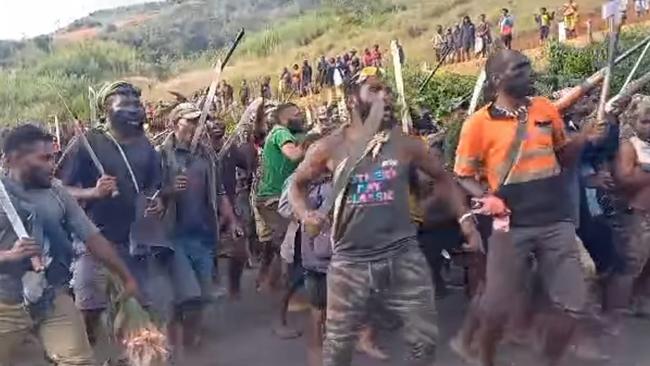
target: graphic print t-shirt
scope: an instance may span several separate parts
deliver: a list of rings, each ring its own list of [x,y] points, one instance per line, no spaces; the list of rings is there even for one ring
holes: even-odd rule
[[[409,208],[409,166],[398,160],[393,140],[388,140],[377,157],[366,156],[358,165],[350,179],[337,222],[336,233],[334,237],[334,259],[353,261],[373,261],[388,258],[402,249],[416,237],[416,229],[410,217]]]

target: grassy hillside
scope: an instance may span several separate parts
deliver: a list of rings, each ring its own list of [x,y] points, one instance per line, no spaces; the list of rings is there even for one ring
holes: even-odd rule
[[[55,90],[60,91],[77,115],[87,116],[86,88],[105,80],[126,77],[137,82],[150,100],[169,98],[168,89],[188,94],[209,84],[212,77],[210,66],[239,28],[245,26],[248,34],[224,75],[235,85],[243,77],[254,81],[265,75],[277,76],[282,67],[307,59],[313,60],[321,54],[332,55],[354,48],[361,49],[378,43],[386,50],[391,39],[399,38],[405,46],[408,62],[414,70],[433,59],[429,40],[436,25],[451,26],[466,14],[475,18],[484,12],[494,24],[502,6],[509,7],[516,18],[516,30],[520,48],[535,45],[533,14],[540,4],[532,1],[476,0],[174,0],[97,12],[71,25],[54,36],[45,36],[22,42],[0,42],[0,85],[7,86],[0,89],[0,121],[13,121],[34,118],[46,119],[55,114],[65,118],[66,112]],[[584,20],[598,5],[597,0],[580,1]],[[565,0],[548,0],[543,3],[549,9],[558,9]],[[455,66],[451,70],[466,68],[474,75],[478,65],[472,64]],[[81,42],[73,41],[75,32],[84,35]],[[70,42],[56,42],[67,35]]]
[[[353,48],[362,49],[379,43],[386,52],[391,39],[399,38],[406,50],[407,58],[413,66],[432,62],[433,56],[430,40],[437,25],[450,26],[456,23],[466,14],[477,20],[479,14],[485,13],[493,25],[497,22],[502,7],[508,7],[516,18],[516,45],[520,48],[538,47],[533,15],[541,3],[531,1],[473,0],[374,0],[375,7],[367,12],[355,13],[356,5],[363,2],[340,0],[330,0],[327,7],[311,11],[301,16],[276,23],[264,31],[248,36],[241,50],[237,53],[232,67],[227,70],[226,77],[236,81],[243,78],[258,79],[266,75],[277,76],[283,67],[305,59],[313,60],[322,55],[335,55]],[[188,92],[206,86],[211,78],[210,61],[215,59],[215,51],[210,51],[208,55],[178,69],[179,75],[156,85],[151,91],[151,99],[168,98],[167,89]],[[588,17],[596,18],[600,1],[594,0],[579,1],[584,20]],[[548,0],[543,3],[550,11],[555,10],[560,14],[564,0]],[[452,69],[466,72],[467,64]],[[469,72],[474,73],[477,65],[469,65]],[[602,26],[596,21],[596,29]]]

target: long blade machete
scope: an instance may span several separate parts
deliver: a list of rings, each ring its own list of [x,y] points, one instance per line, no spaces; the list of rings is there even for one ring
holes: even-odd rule
[[[21,219],[18,214],[16,209],[12,202],[3,182],[0,179],[0,205],[5,213],[16,235],[20,239],[24,239],[30,237]],[[38,272],[43,270],[43,263],[40,257],[33,257],[31,260],[33,270]]]
[[[210,86],[206,97],[203,102],[203,107],[199,122],[193,137],[190,150],[192,154],[196,153],[196,150],[204,129],[210,107],[215,96],[217,87],[221,79],[221,74],[235,50],[245,35],[245,30],[242,28],[225,57],[223,61],[219,60],[215,66],[215,77]]]

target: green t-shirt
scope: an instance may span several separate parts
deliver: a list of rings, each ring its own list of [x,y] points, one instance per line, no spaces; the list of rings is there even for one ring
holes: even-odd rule
[[[281,148],[287,143],[296,143],[296,137],[286,127],[282,126],[276,125],[271,131],[265,142],[262,155],[262,177],[258,184],[257,197],[280,197],[285,180],[293,173],[299,162],[294,162],[289,159],[282,153]]]

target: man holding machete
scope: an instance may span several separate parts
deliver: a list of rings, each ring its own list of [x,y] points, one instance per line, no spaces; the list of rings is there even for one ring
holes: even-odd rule
[[[147,198],[154,196],[161,184],[161,166],[160,157],[144,133],[145,110],[140,100],[140,90],[128,82],[118,81],[104,86],[98,94],[97,107],[107,122],[106,130],[96,129],[87,132],[88,141],[104,168],[106,176],[101,176],[93,164],[88,151],[81,146],[73,148],[61,165],[60,177],[65,185],[93,191],[100,181],[107,182],[108,191],[119,191],[118,195],[112,194],[98,196],[86,201],[86,208],[89,216],[107,238],[114,244],[117,251],[138,281],[143,293],[142,301],[144,306],[150,305],[148,285],[151,276],[149,268],[150,255],[136,246],[132,234],[132,225],[145,214],[139,211],[146,204],[145,213],[157,217],[162,211],[162,203],[159,197],[144,203]],[[99,323],[100,315],[108,304],[103,271],[90,254],[84,252],[76,263],[73,284],[77,306],[84,312],[90,339],[94,340],[94,329]]]
[[[425,144],[402,133],[393,115],[393,102],[391,92],[380,76],[377,68],[365,68],[357,79],[347,84],[346,103],[352,123],[313,145],[296,171],[289,195],[295,213],[313,233],[317,233],[328,218],[333,202],[326,202],[320,211],[310,210],[306,199],[309,185],[328,172],[334,172],[334,195],[336,199],[333,224],[333,257],[328,273],[328,294],[326,336],[324,347],[324,366],[343,366],[350,365],[358,329],[367,317],[367,305],[370,300],[381,302],[385,307],[397,313],[405,322],[406,338],[412,348],[412,357],[421,362],[434,362],[437,333],[433,288],[425,260],[418,248],[417,231],[409,215],[409,174],[412,169],[420,169],[435,179],[441,190],[444,189],[471,247],[480,247],[480,238],[463,194],[436,159],[430,159]]]
[[[4,140],[3,151],[6,163],[6,175],[2,177],[2,183],[20,220],[31,227],[28,234],[34,238],[19,238],[6,204],[0,216],[0,365],[11,365],[11,355],[28,336],[31,330],[35,330],[48,355],[57,365],[66,366],[78,365],[87,366],[95,365],[92,349],[88,341],[82,316],[68,293],[69,269],[73,251],[72,235],[82,241],[95,258],[106,266],[124,282],[125,296],[134,296],[138,291],[138,285],[112,246],[88,218],[76,202],[59,183],[52,180],[55,161],[54,137],[36,126],[27,124],[14,128]],[[41,256],[41,252],[52,260],[44,271],[48,286],[38,301],[25,306],[21,277],[29,267],[29,257]]]

